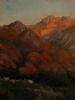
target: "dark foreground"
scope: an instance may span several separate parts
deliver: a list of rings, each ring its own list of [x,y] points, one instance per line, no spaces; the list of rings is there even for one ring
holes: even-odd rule
[[[0,100],[75,100],[75,88],[74,86],[70,86],[66,87],[68,86],[60,87],[50,87],[45,85],[34,83],[33,81],[29,80],[11,80],[4,78],[6,79],[0,79]]]

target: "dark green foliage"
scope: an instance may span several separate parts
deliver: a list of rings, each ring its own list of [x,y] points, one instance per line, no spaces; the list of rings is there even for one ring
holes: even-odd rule
[[[24,79],[26,80],[6,80],[8,81],[1,79],[0,80],[0,100],[75,100],[75,86],[67,87],[62,87],[64,86],[60,87],[48,87],[47,85],[41,84],[32,83],[32,84],[27,81],[29,80]]]
[[[60,76],[52,72],[46,72],[48,73],[41,72],[36,74],[30,75],[31,76],[26,79],[30,79],[34,80],[34,82],[47,85],[50,86],[54,86],[58,87],[65,86],[70,86],[71,84],[70,80],[64,75],[60,75]]]

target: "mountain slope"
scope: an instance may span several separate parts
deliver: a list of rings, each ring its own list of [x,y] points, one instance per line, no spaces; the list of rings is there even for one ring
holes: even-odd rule
[[[64,47],[65,46],[66,47],[67,45],[69,49],[70,47],[71,46],[75,44],[75,26],[73,26],[71,27],[66,29],[62,31],[61,30],[54,32],[52,36],[51,37],[47,36],[49,38],[45,38],[48,40],[55,43],[56,44],[57,44]]]
[[[1,37],[6,38],[8,38],[6,39],[13,41],[11,40],[16,40],[18,35],[19,34],[10,28],[6,26],[2,26],[4,27],[1,27],[0,32],[0,37],[3,38]]]
[[[49,16],[45,18],[41,21],[33,26],[32,29],[37,35],[41,37],[47,35],[48,33],[52,33],[52,31],[56,30],[58,28],[62,30],[63,30],[72,26],[75,25],[75,19],[74,18],[66,17],[68,16],[58,17],[53,16]]]

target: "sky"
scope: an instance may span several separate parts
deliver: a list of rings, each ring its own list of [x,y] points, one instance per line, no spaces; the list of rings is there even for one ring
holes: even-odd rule
[[[74,18],[75,18],[75,0],[0,0],[0,25],[5,25],[15,21],[18,20],[22,22],[27,25],[34,24],[37,22],[38,22],[42,19],[47,16],[52,16],[50,15],[57,16],[70,16]]]

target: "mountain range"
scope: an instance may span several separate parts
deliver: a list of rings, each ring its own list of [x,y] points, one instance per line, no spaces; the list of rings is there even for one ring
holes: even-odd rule
[[[47,17],[38,23],[37,23],[34,25],[27,26],[23,24],[19,21],[16,21],[8,25],[3,25],[5,26],[0,27],[0,75],[2,76],[4,75],[13,76],[12,73],[16,74],[15,73],[15,72],[23,76],[36,76],[37,74],[44,73],[46,74],[47,72],[48,76],[52,75],[50,74],[55,75],[54,78],[55,80],[56,75],[59,77],[64,75],[66,79],[73,79],[75,74],[74,75],[75,71],[75,20],[74,18],[66,17],[67,16],[61,17],[49,16]]]

